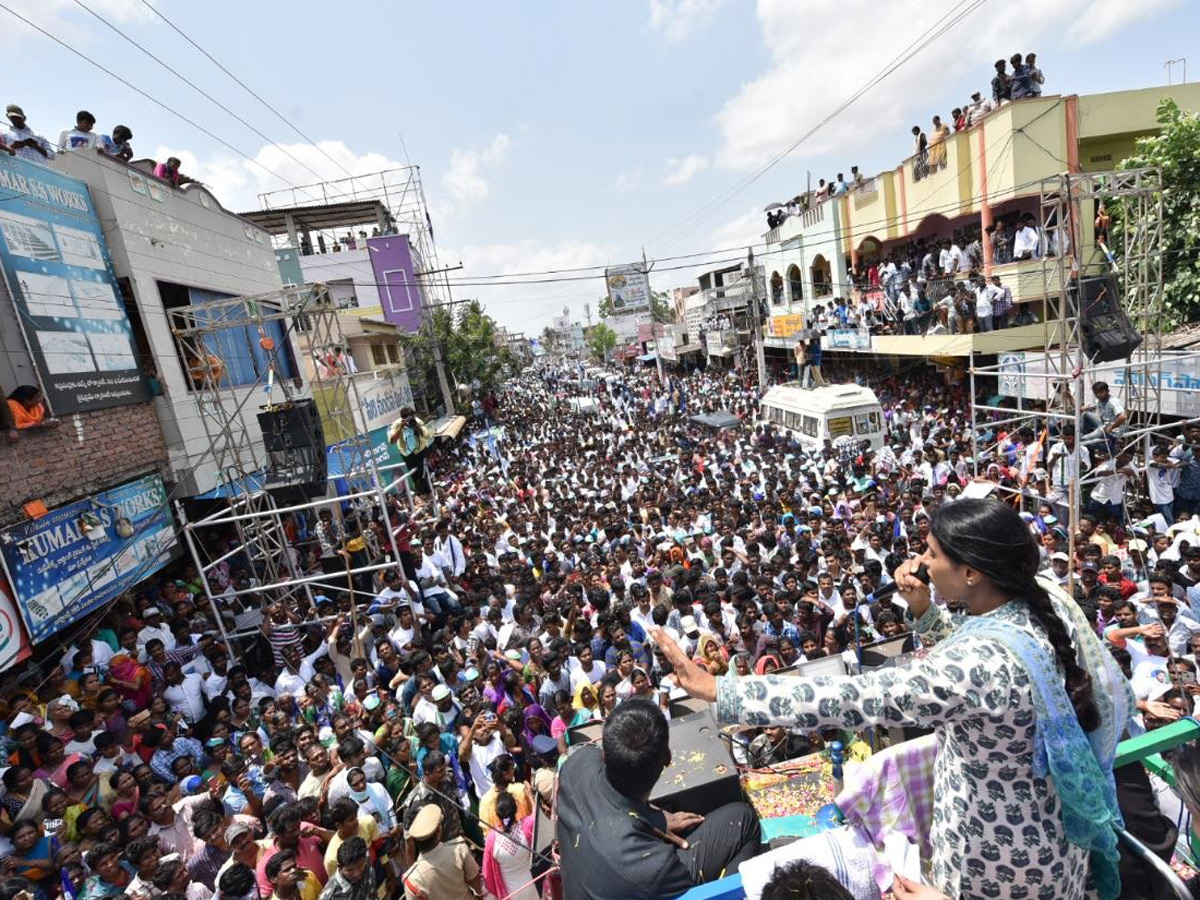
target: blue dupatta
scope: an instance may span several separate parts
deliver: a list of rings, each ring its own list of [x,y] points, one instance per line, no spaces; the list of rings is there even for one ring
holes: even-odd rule
[[[1030,679],[1036,714],[1032,772],[1039,779],[1052,779],[1060,800],[1065,837],[1072,843],[1089,851],[1093,881],[1102,900],[1115,900],[1120,892],[1118,837],[1116,829],[1123,827],[1112,767],[1120,734],[1112,704],[1098,702],[1105,724],[1088,736],[1080,725],[1055,659],[1030,633],[1012,623],[985,616],[966,618],[949,640],[969,636],[992,639],[1009,649],[1026,671]],[[1080,647],[1081,665],[1089,669],[1087,656]],[[1101,689],[1097,684],[1097,701],[1101,701]]]

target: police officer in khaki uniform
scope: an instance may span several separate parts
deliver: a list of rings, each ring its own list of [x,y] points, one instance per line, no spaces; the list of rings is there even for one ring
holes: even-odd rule
[[[476,900],[484,895],[480,869],[463,838],[457,838],[445,843],[441,842],[442,810],[438,805],[430,803],[421,809],[411,823],[409,835],[415,843],[419,858],[406,872],[403,879],[406,900]]]

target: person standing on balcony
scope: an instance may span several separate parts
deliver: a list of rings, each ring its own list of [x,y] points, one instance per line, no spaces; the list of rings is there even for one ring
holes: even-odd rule
[[[844,177],[843,173],[838,173],[836,182],[834,183],[833,190],[833,196],[840,196],[848,192],[849,186]]]
[[[1000,59],[995,62],[996,73],[992,80],[992,100],[996,108],[1011,99],[1011,86],[1009,77],[1006,71],[1006,60]]]
[[[947,156],[946,143],[951,133],[949,127],[944,124],[939,116],[935,115],[932,120],[933,126],[933,131],[929,141],[929,170],[939,170],[945,167],[947,163]]]
[[[988,332],[993,330],[993,316],[992,295],[989,287],[981,276],[974,286],[975,300],[975,315],[979,332]]]
[[[1013,303],[1011,289],[1001,283],[999,275],[993,275],[988,289],[991,293],[992,317],[993,330],[1004,329],[1008,327],[1008,319]]]
[[[1013,244],[1013,259],[1018,260],[1024,260],[1033,258],[1039,246],[1039,239],[1037,230],[1034,226],[1034,216],[1027,212],[1022,218],[1022,223],[1015,236]]]

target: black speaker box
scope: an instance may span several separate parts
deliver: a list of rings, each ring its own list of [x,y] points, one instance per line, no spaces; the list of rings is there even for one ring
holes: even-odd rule
[[[676,812],[687,811],[705,815],[725,804],[742,800],[743,796],[739,777],[729,744],[722,736],[712,712],[706,709],[672,720],[670,726],[671,765],[661,774],[650,796],[650,802],[668,811]]]
[[[325,495],[327,488],[327,453],[322,424],[315,403],[312,399],[301,399],[269,407],[258,413],[258,419],[268,459],[264,488],[282,505],[296,505]]]
[[[1076,300],[1078,304],[1077,314],[1080,318],[1085,355],[1093,362],[1109,362],[1129,358],[1143,341],[1143,336],[1135,329],[1121,306],[1115,274],[1100,275],[1080,279]]]

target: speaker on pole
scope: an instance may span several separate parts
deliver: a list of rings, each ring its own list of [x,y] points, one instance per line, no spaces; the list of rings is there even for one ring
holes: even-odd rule
[[[300,399],[271,406],[258,413],[258,419],[268,457],[268,464],[264,487],[278,501],[285,506],[299,504],[325,495],[327,488],[327,453],[321,420],[314,399]]]
[[[1077,290],[1073,291],[1081,324],[1082,338],[1085,355],[1093,362],[1107,362],[1128,359],[1143,341],[1143,336],[1136,330],[1121,306],[1115,274],[1110,274],[1080,278]]]

